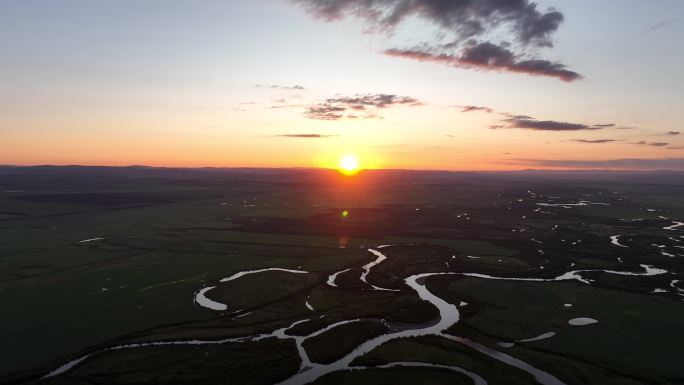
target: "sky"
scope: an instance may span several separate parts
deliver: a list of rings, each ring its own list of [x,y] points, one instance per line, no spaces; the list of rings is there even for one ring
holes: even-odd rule
[[[680,0],[579,0],[568,1],[488,0],[202,0],[2,0],[0,10],[0,165],[66,164],[189,167],[334,167],[344,154],[357,154],[362,167],[455,170],[581,169],[684,169],[684,2]]]

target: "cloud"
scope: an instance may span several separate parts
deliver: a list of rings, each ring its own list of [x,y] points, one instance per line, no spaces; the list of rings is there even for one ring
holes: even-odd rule
[[[684,149],[684,146],[670,146],[672,147],[667,147],[667,149],[672,150],[677,150]]]
[[[265,88],[283,90],[305,90],[305,87],[298,85],[287,86],[277,85],[266,85],[258,84],[254,86],[257,88]]]
[[[463,113],[469,112],[482,111],[488,113],[492,113],[495,111],[494,110],[488,107],[469,105],[466,105],[462,106],[455,106],[461,108],[461,112],[465,112]]]
[[[274,104],[274,105],[267,107],[270,109],[285,109],[298,108],[305,107],[305,105],[299,104]]]
[[[567,69],[564,64],[528,56],[537,47],[553,47],[552,36],[564,20],[563,14],[555,8],[540,12],[535,2],[527,0],[319,0],[292,0],[318,19],[334,21],[352,17],[365,21],[369,27],[368,31],[391,34],[395,29],[407,21],[417,19],[432,26],[436,31],[434,40],[420,43],[417,49],[390,49],[385,51],[386,55],[441,63],[455,67],[512,72],[543,76],[550,76],[567,81],[579,79],[581,75]],[[509,39],[495,44],[490,40],[502,37]]]
[[[583,169],[611,169],[634,170],[684,170],[684,158],[660,158],[642,159],[634,158],[632,159],[585,160],[560,160],[538,159],[516,159],[514,164],[525,165],[533,167],[547,167],[560,168]]]
[[[350,16],[361,18],[368,22],[372,30],[381,31],[391,31],[407,19],[414,17],[421,19],[458,38],[465,39],[486,35],[501,29],[509,32],[511,37],[522,44],[541,46],[552,46],[551,36],[564,20],[563,14],[555,9],[543,13],[538,10],[536,3],[526,0],[512,0],[508,1],[496,0],[453,0],[449,1],[443,0],[294,0],[295,3],[302,4],[308,12],[321,19],[328,21],[334,21]]]
[[[579,139],[575,139],[570,141],[574,142],[592,144],[601,144],[615,142],[619,141],[620,140],[612,139],[599,139],[593,140]]]
[[[614,123],[602,124],[588,124],[567,122],[552,120],[539,120],[527,115],[514,114],[506,112],[499,112],[497,113],[504,117],[499,123],[490,126],[491,129],[525,129],[541,131],[571,131],[611,129],[631,129],[628,127],[622,127]],[[484,111],[488,113],[493,113],[497,112],[492,108],[472,105],[460,105],[455,107],[460,107],[462,112]],[[572,141],[584,143],[605,143],[618,140],[612,139],[590,140],[577,139]]]
[[[662,142],[655,142],[637,141],[639,142],[634,142],[631,144],[647,146],[662,147],[670,145],[668,144],[670,143]]]
[[[679,22],[683,20],[682,18],[676,18],[678,19],[665,20],[667,21],[660,22],[651,26],[632,36],[632,38],[635,38],[648,33],[654,31],[671,24]]]
[[[353,119],[357,118],[374,119],[382,118],[377,111],[396,106],[418,106],[423,104],[414,98],[389,94],[359,94],[351,96],[340,96],[329,98],[322,102],[309,106],[305,112],[305,116],[310,119],[323,120],[338,120],[344,118]]]
[[[414,106],[422,104],[418,100],[410,97],[401,96],[386,94],[367,94],[363,95],[357,95],[349,97],[343,97],[331,98],[326,100],[327,103],[340,104],[346,105],[353,109],[359,110],[363,110],[368,107],[385,108],[394,105],[405,104]]]
[[[275,135],[276,137],[297,138],[315,139],[316,138],[326,138],[337,137],[340,135],[336,135],[314,134],[282,134],[280,135]]]
[[[343,107],[336,106],[325,103],[321,103],[313,106],[308,107],[305,113],[305,116],[310,119],[323,120],[335,120],[342,119],[347,109]]]
[[[670,131],[665,134],[668,135],[675,136],[680,135],[680,132],[676,131]]]
[[[443,53],[434,53],[422,50],[411,49],[407,50],[393,49],[386,50],[384,53],[389,56],[407,58],[425,62],[432,62],[439,63],[454,67],[491,71],[522,73],[530,75],[554,77],[564,81],[569,82],[580,79],[581,75],[573,71],[568,70],[564,64],[539,59],[527,60],[521,60],[510,50],[488,42],[467,47],[458,55]]]
[[[267,108],[272,109],[285,109],[296,108],[300,108],[304,107],[304,105],[300,103],[301,104],[293,104],[287,99],[283,98],[279,98],[272,101],[272,105]]]
[[[528,116],[520,115],[508,115],[509,117],[501,121],[505,124],[491,126],[490,128],[495,129],[507,128],[508,129],[525,129],[541,131],[569,131],[592,130],[599,130],[615,126],[612,124],[590,125],[584,124],[550,120],[537,120]]]

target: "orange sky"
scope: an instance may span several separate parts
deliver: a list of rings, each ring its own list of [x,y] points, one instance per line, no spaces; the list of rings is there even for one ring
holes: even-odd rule
[[[384,50],[431,45],[436,50],[437,21],[424,17],[394,25],[394,34],[366,33],[369,21],[348,15],[327,23],[287,0],[271,0],[262,2],[208,1],[188,12],[183,4],[163,5],[150,1],[133,7],[130,2],[75,3],[48,9],[36,9],[19,2],[0,6],[0,32],[4,48],[0,53],[3,86],[0,90],[0,164],[29,165],[40,164],[133,165],[197,167],[335,167],[344,153],[356,153],[364,167],[457,170],[503,170],[532,168],[585,167],[568,161],[584,161],[587,168],[621,168],[619,159],[644,159],[644,168],[656,167],[650,160],[684,166],[684,112],[682,105],[684,50],[668,42],[679,41],[684,23],[658,24],[684,9],[683,2],[665,1],[661,8],[627,3],[618,18],[611,7],[590,2],[539,1],[539,10],[555,7],[564,15],[563,22],[542,37],[554,44],[531,47],[500,25],[484,26],[509,38],[510,46],[478,35],[478,44],[443,53],[451,62],[417,61],[407,55],[386,55]],[[473,48],[489,48],[478,56],[520,49],[505,66],[474,65],[465,55]],[[519,68],[528,59],[547,64],[546,72]],[[555,74],[558,68],[578,75],[569,79]],[[481,108],[465,112],[465,105]],[[610,27],[599,21],[612,19]],[[140,13],[150,16],[141,23]]]

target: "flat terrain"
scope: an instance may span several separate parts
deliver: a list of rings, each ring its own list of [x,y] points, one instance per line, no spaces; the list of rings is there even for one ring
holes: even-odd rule
[[[684,384],[684,224],[684,176],[680,173],[572,173],[526,172],[501,174],[394,171],[367,171],[350,178],[325,170],[103,168],[99,167],[0,167],[0,383],[81,384],[484,384]]]

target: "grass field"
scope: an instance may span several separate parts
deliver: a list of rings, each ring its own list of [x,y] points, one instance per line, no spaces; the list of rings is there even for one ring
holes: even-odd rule
[[[367,172],[350,181],[316,170],[263,170],[259,171],[115,169],[0,169],[0,192],[0,213],[0,340],[0,383],[28,383],[76,356],[124,343],[241,337],[269,333],[297,322],[287,333],[302,338],[336,322],[361,319],[305,340],[303,346],[313,363],[333,363],[365,341],[384,334],[433,324],[440,316],[435,307],[420,298],[403,281],[410,275],[437,272],[470,272],[502,277],[556,277],[570,270],[589,269],[640,272],[644,263],[668,272],[647,277],[585,272],[591,283],[506,281],[449,275],[426,279],[430,291],[459,308],[461,320],[448,331],[504,352],[551,373],[568,384],[666,384],[683,382],[682,355],[684,311],[680,281],[684,272],[684,229],[662,230],[684,216],[681,186],[669,181],[639,185],[631,181],[589,178],[569,181],[531,175],[507,175],[394,172]],[[39,382],[62,384],[222,383],[265,384],[281,382],[301,369],[295,342],[272,337],[257,341],[201,346],[160,346],[100,352],[64,375]],[[466,376],[445,368],[410,367],[376,368],[393,362],[410,361],[467,368],[492,384],[535,383],[531,375],[458,343],[433,336],[392,340],[354,361],[371,369],[330,373],[315,383],[353,384],[472,383]],[[298,269],[308,274],[265,272],[222,283],[218,281],[239,272],[267,268]],[[228,307],[216,312],[194,302],[197,291],[214,285],[205,297]],[[379,249],[388,258],[372,268],[364,267],[377,258],[366,249],[389,244],[396,246]],[[600,322],[580,327],[567,325],[570,318],[591,317]],[[518,341],[553,331],[554,337],[530,342]],[[618,234],[629,247],[614,246],[608,237]],[[564,207],[582,201],[605,203]],[[328,277],[339,272],[332,287]],[[504,348],[499,342],[516,343]]]

